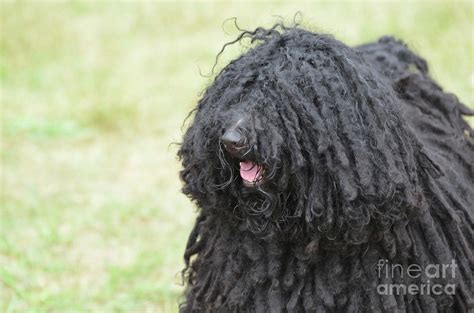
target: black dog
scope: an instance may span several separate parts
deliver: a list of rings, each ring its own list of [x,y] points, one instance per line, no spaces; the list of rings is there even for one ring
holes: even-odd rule
[[[257,45],[225,67],[204,93],[195,110],[194,120],[185,134],[179,153],[183,166],[181,177],[184,182],[183,192],[198,204],[199,215],[188,241],[184,257],[187,288],[181,312],[466,312],[473,306],[472,279],[474,268],[474,152],[473,131],[461,116],[472,113],[452,95],[444,92],[429,76],[426,62],[399,41],[389,37],[381,38],[378,42],[351,48],[328,36],[278,25],[272,28],[243,32],[238,39],[248,37]]]

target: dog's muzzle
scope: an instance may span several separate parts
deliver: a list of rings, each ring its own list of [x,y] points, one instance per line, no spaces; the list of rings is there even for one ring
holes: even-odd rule
[[[242,180],[244,186],[249,187],[255,187],[263,182],[263,166],[249,159],[250,156],[248,155],[249,149],[246,138],[241,131],[236,128],[231,128],[226,131],[221,138],[221,141],[225,149],[231,156],[239,161],[240,173]]]
[[[230,153],[231,155],[235,157],[239,157],[246,149],[246,140],[242,133],[238,130],[234,128],[226,131],[221,138],[221,142],[222,142],[226,151]]]

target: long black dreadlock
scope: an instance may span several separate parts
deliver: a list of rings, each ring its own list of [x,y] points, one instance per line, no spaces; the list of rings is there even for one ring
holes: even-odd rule
[[[185,278],[188,287],[180,312],[465,312],[473,305],[472,280],[474,269],[474,133],[461,115],[474,114],[453,95],[445,93],[429,76],[426,62],[400,42],[390,37],[383,37],[378,42],[351,48],[329,36],[279,24],[271,28],[243,32],[236,41],[249,37],[256,46],[228,64],[205,91],[195,110],[194,119],[186,133],[178,154],[184,166],[180,174],[184,183],[183,192],[197,203],[199,214],[185,250]],[[455,285],[455,293],[427,294],[381,294],[379,286],[384,284]],[[456,271],[447,277],[410,276],[400,270],[414,264],[423,268],[436,264],[447,264],[456,263]],[[381,261],[385,264],[401,264],[391,275],[382,275],[376,268]],[[250,185],[242,171],[249,164],[256,168]],[[228,143],[229,131],[236,131],[241,137],[230,150]]]

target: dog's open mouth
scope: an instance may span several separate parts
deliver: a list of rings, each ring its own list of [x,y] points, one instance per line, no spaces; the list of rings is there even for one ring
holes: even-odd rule
[[[263,181],[263,166],[259,164],[252,161],[246,160],[240,162],[240,175],[242,179],[244,186],[249,187],[254,187],[260,185]]]

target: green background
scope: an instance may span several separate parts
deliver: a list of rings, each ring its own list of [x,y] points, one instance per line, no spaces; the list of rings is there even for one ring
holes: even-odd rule
[[[182,133],[181,124],[211,79],[199,73],[209,74],[216,55],[224,43],[232,40],[238,32],[228,18],[236,17],[240,26],[249,29],[270,25],[280,19],[290,22],[299,10],[306,28],[332,34],[349,45],[374,40],[386,33],[402,38],[429,61],[433,77],[447,90],[454,93],[471,108],[474,103],[473,6],[468,2],[328,2],[308,3],[262,2],[177,3],[87,2],[54,3],[50,2],[1,2],[1,43],[0,58],[2,133],[1,141],[0,286],[0,312],[176,312],[181,289],[179,272],[182,267],[182,254],[195,214],[193,206],[180,192],[179,165],[175,155]],[[233,45],[219,61],[218,69],[246,48]]]

